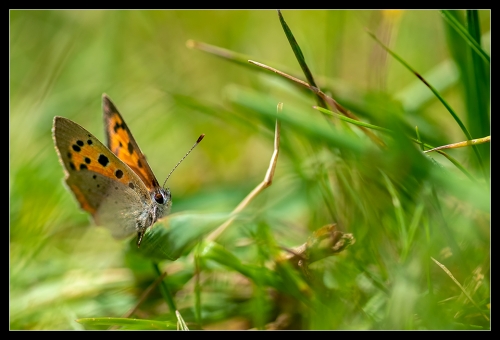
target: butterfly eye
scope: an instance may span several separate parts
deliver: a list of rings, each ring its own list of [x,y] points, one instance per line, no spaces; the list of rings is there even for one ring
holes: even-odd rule
[[[154,197],[155,201],[159,204],[164,204],[165,201],[163,196],[162,193],[158,192],[159,193],[156,193]]]

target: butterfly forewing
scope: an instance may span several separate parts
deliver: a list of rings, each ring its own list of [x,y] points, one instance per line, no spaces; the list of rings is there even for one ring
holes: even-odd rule
[[[147,162],[144,155],[141,151],[127,125],[115,106],[111,101],[107,95],[103,94],[103,109],[105,130],[108,147],[117,157],[125,163],[140,177],[147,188],[151,191],[160,187],[158,182]]]
[[[121,237],[129,235],[135,231],[136,220],[144,206],[152,204],[149,192],[137,174],[119,159],[95,137],[84,128],[68,119],[61,117],[54,117],[53,135],[58,155],[66,173],[65,180],[83,209],[91,213],[97,224],[110,228],[114,237]]]

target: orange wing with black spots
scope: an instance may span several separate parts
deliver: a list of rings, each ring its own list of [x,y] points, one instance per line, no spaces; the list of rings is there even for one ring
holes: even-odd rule
[[[59,159],[65,170],[65,180],[83,209],[95,216],[101,205],[115,190],[129,189],[138,193],[136,200],[150,200],[148,190],[143,184],[139,176],[132,171],[93,135],[82,127],[68,119],[61,117],[54,117],[53,135]]]
[[[144,155],[141,151],[122,117],[115,106],[106,94],[102,94],[105,131],[108,148],[121,160],[126,164],[140,177],[147,188],[151,191],[159,186],[158,182],[146,160]]]

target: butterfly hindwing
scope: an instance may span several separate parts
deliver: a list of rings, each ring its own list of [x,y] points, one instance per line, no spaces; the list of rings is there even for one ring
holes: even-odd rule
[[[103,110],[105,130],[108,148],[122,161],[130,167],[142,180],[145,186],[151,191],[160,187],[158,182],[145,158],[144,154],[141,151],[127,125],[115,106],[106,94],[103,94]]]

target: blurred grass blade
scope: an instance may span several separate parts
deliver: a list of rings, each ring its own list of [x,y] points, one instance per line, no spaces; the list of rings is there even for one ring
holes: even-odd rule
[[[369,31],[366,32],[389,53],[405,67],[421,80],[436,96],[442,103],[450,113],[462,130],[468,139],[471,140],[473,139],[471,135],[463,123],[458,116],[451,107],[444,99],[435,88],[431,85],[417,72],[407,63],[400,57],[381,42],[374,34]],[[478,160],[479,165],[482,170],[486,180],[487,180],[487,176],[484,167],[482,159],[479,152],[477,148],[473,144],[473,148]]]
[[[381,171],[382,177],[385,179],[386,187],[391,197],[394,208],[397,221],[399,226],[401,238],[401,245],[403,250],[408,246],[407,244],[408,240],[406,224],[404,218],[404,211],[402,207],[401,202],[398,196],[395,188],[391,181],[385,173]]]
[[[401,258],[402,262],[405,262],[410,251],[413,245],[414,236],[418,227],[422,224],[420,222],[422,214],[424,211],[425,206],[423,202],[420,202],[416,207],[413,214],[410,224],[408,228],[408,238],[404,248],[402,254]]]
[[[475,108],[468,111],[468,121],[471,133],[475,137],[484,136],[490,133],[489,105],[490,105],[490,65],[483,62],[479,56],[475,53],[473,49],[467,49],[472,59],[472,63],[467,64],[471,74],[470,78],[469,91],[468,98],[470,97],[471,104]],[[467,24],[467,28],[473,39],[479,44],[481,44],[481,37],[477,10],[466,10]],[[489,151],[483,149],[482,156],[489,160]]]
[[[297,132],[306,136],[315,141],[320,140],[336,147],[342,148],[347,151],[351,151],[357,153],[361,153],[368,145],[358,138],[341,130],[332,132],[332,129],[309,118],[305,118],[299,113],[294,111],[293,107],[286,106],[279,118],[282,123],[286,123]],[[269,119],[276,120],[275,102],[267,97],[251,91],[245,91],[234,85],[227,94],[230,101],[234,104],[238,106],[251,111]]]
[[[459,69],[461,78],[460,82],[462,93],[466,107],[464,108],[466,115],[467,125],[471,135],[475,138],[490,135],[490,64],[481,59],[471,46],[465,41],[462,35],[450,25],[445,25],[449,50],[455,61]],[[479,33],[480,28],[477,22],[477,12],[473,11],[466,11],[468,31],[464,27],[463,31],[470,32],[470,37],[480,44],[481,38]],[[451,18],[463,28],[466,24],[462,11],[455,10],[446,12],[449,18]],[[483,168],[487,168],[490,161],[490,152],[489,148],[481,147],[479,149],[481,157],[486,160],[486,164]],[[489,175],[485,171],[485,178]],[[486,39],[491,40],[487,36]],[[473,148],[474,152],[477,148]]]
[[[175,303],[175,302],[169,288],[168,287],[164,280],[165,275],[166,277],[166,272],[162,273],[157,263],[153,262],[153,268],[160,279],[159,286],[160,291],[165,301],[169,307],[170,311],[170,312],[178,310],[177,309]]]
[[[205,43],[192,40],[188,40],[186,43],[187,48],[196,49],[210,54],[221,58],[254,71],[265,72],[263,69],[256,69],[249,64],[248,60],[255,59],[248,55],[240,53],[223,48],[213,45]],[[302,86],[298,84],[294,83],[294,84],[301,92],[309,94],[310,92]],[[288,74],[293,75],[293,71],[289,70],[284,71]],[[299,77],[298,75],[294,75],[295,79]],[[279,69],[285,69],[282,65]],[[276,74],[276,76],[280,76]]]
[[[176,330],[177,328],[176,324],[168,321],[147,320],[143,319],[116,318],[109,317],[99,317],[95,318],[84,318],[78,319],[75,321],[84,325],[97,326],[126,326],[127,329],[162,330]]]
[[[426,143],[422,143],[418,134],[418,128],[416,128],[418,138],[416,139],[409,137],[411,140],[420,145],[422,150],[426,147],[431,149],[423,152],[437,151],[447,158],[462,172],[469,178],[474,181],[476,181],[474,177],[457,161],[454,158],[443,152],[438,151],[442,147],[436,148]],[[374,129],[391,134],[394,134],[394,131],[381,127],[371,124],[362,122],[345,117],[340,115],[336,113],[320,107],[314,106],[312,107],[318,110],[323,113],[330,115],[336,115],[340,119],[347,122],[368,128]],[[485,138],[488,138],[488,142],[490,137],[486,137],[482,139],[482,143],[486,142]],[[479,145],[479,141],[474,143]],[[461,143],[466,143],[465,141]]]
[[[488,321],[490,321],[488,317],[481,309],[465,289],[445,266],[432,257],[430,258],[450,277],[460,289],[469,300],[479,311],[484,318]]]
[[[178,310],[176,310],[175,313],[178,321],[177,330],[189,331],[189,329],[186,324],[182,316]]]
[[[248,67],[248,59],[251,59],[250,56],[240,53],[239,53],[226,49],[216,46],[193,40],[186,40],[186,46],[191,49],[195,49],[214,55],[242,66]]]
[[[421,140],[420,134],[418,128],[418,126],[415,126],[415,129],[417,140],[420,144],[421,150],[424,151],[424,146]]]
[[[343,116],[329,110],[317,106],[313,106],[314,109],[316,109],[325,114],[338,117],[339,119],[350,123],[355,125],[364,127],[389,133],[394,133],[394,132],[388,129],[371,124],[356,120]]]
[[[242,263],[235,255],[228,251],[222,246],[214,242],[205,242],[200,253],[200,258],[204,260],[210,260],[230,268],[255,281],[261,280],[261,283],[275,288],[280,289],[279,279],[274,272],[271,271],[264,267],[259,267]]]
[[[278,10],[279,19],[286,36],[298,62],[309,84],[317,88],[318,88],[314,80],[313,76],[306,63],[302,52],[300,48],[289,27],[285,21],[282,15],[280,10]],[[326,104],[324,100],[317,94],[316,94],[318,105],[322,107],[326,108]]]
[[[287,262],[281,263],[275,266],[275,271],[269,269],[265,267],[246,264],[242,263],[237,257],[220,245],[214,242],[206,242],[203,247],[200,257],[204,260],[210,260],[234,270],[240,273],[255,282],[259,284],[275,288],[277,290],[291,295],[298,299],[306,305],[310,303],[302,291],[305,289],[303,282],[297,277],[296,273]]]
[[[488,63],[490,63],[490,56],[482,49],[480,45],[469,33],[457,19],[451,14],[449,10],[442,10],[441,12],[446,20],[455,31],[463,37],[465,41],[482,59]]]
[[[196,321],[198,325],[202,325],[201,306],[201,286],[200,281],[201,261],[200,259],[201,243],[198,243],[194,253],[194,263],[195,267],[194,278],[195,282],[194,287],[194,312]]]
[[[464,174],[471,180],[474,182],[477,182],[477,180],[471,175],[469,171],[464,168],[456,159],[444,152],[440,150],[437,151],[437,152],[442,155],[444,156],[453,164]]]

